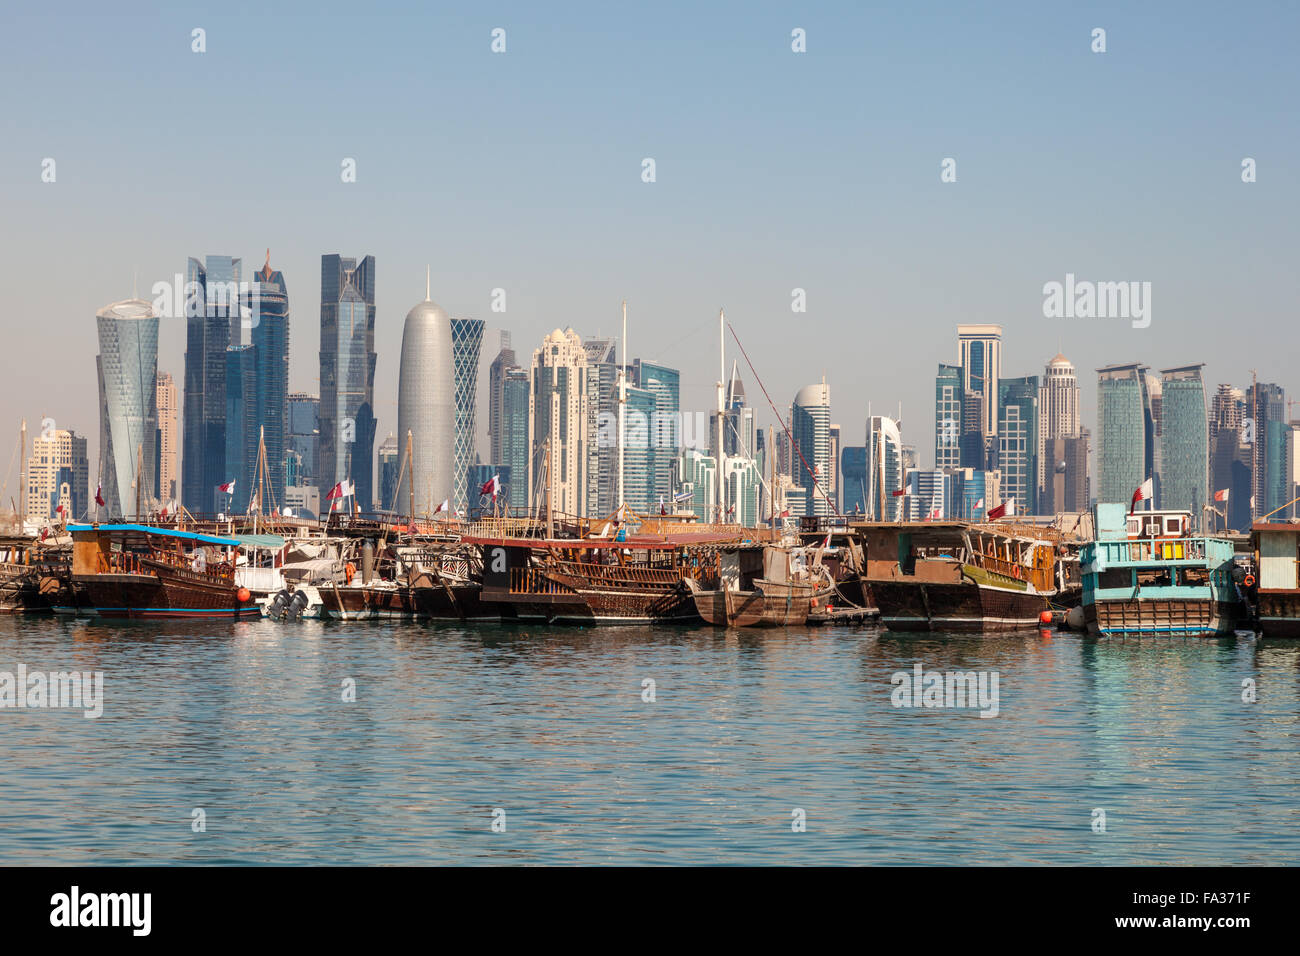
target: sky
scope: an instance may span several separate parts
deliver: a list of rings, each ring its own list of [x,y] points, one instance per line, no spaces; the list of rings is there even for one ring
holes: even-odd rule
[[[1296,3],[1038,3],[591,3],[7,4],[0,16],[0,274],[7,292],[0,428],[33,428],[46,416],[89,437],[97,461],[95,311],[184,270],[187,256],[240,255],[251,272],[266,256],[286,276],[291,306],[291,390],[318,391],[320,255],[377,257],[376,402],[379,438],[395,429],[398,361],[404,315],[424,297],[426,264],[435,300],[453,315],[486,320],[485,354],[504,328],[525,356],[555,327],[612,335],[628,300],[630,354],[680,367],[684,410],[710,408],[718,372],[717,313],[723,307],[775,404],[785,408],[800,387],[826,378],[845,444],[862,443],[867,412],[902,413],[904,439],[933,463],[934,370],[956,359],[958,323],[1002,324],[1004,376],[1036,375],[1060,349],[1080,370],[1085,424],[1095,427],[1096,367],[1140,360],[1158,369],[1205,361],[1207,383],[1273,381],[1294,392],[1300,149]],[[1151,320],[1044,317],[1044,285],[1070,273],[1083,280],[1151,282]],[[183,379],[184,321],[162,322],[159,368]],[[743,359],[740,373],[763,426],[775,420]],[[506,312],[492,312],[493,289],[505,289]],[[341,181],[344,160],[355,160],[356,182]],[[1254,159],[1256,182],[1242,182],[1244,159]],[[941,181],[944,160],[955,160],[956,181]],[[505,30],[505,53],[491,51],[496,28]],[[806,312],[791,311],[796,288],[805,291]],[[1093,52],[1095,28],[1105,29],[1105,52]],[[192,51],[194,29],[203,29],[206,52]],[[42,181],[45,159],[55,160],[55,182]],[[806,52],[792,50],[794,30],[804,30]],[[740,353],[728,338],[727,367]]]

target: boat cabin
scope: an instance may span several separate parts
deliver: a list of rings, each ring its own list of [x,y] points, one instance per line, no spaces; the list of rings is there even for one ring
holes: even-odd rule
[[[1166,511],[1133,512],[1126,517],[1126,535],[1129,540],[1150,539],[1171,539],[1191,536],[1191,512],[1170,510]]]

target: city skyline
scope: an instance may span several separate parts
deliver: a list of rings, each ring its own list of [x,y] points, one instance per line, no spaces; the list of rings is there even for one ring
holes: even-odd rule
[[[190,51],[191,15],[60,18],[23,12],[2,68],[10,80],[41,84],[43,98],[16,102],[3,156],[7,222],[0,258],[16,274],[14,310],[45,321],[13,330],[18,349],[37,352],[55,329],[70,375],[66,388],[36,397],[41,381],[20,368],[18,387],[0,398],[0,422],[49,417],[90,437],[95,461],[93,347],[80,318],[172,275],[187,250],[223,249],[254,264],[269,245],[294,292],[295,331],[289,390],[319,393],[316,267],[328,249],[365,249],[385,263],[376,297],[376,381],[396,382],[402,319],[432,261],[436,294],[451,315],[475,317],[533,343],[557,325],[614,333],[623,298],[643,355],[682,370],[682,407],[709,408],[716,359],[699,327],[722,305],[775,396],[826,373],[842,410],[902,405],[910,439],[925,448],[931,382],[916,369],[929,341],[957,324],[1002,324],[1005,367],[1028,375],[1061,350],[1082,370],[1135,359],[1160,365],[1207,361],[1206,382],[1287,381],[1286,356],[1232,330],[1248,322],[1266,337],[1281,328],[1296,294],[1289,209],[1297,208],[1296,131],[1287,117],[1288,30],[1300,14],[1280,7],[1273,18],[1225,18],[1205,8],[1203,29],[1182,27],[1156,10],[1103,5],[1082,15],[1025,4],[986,14],[959,10],[921,30],[911,11],[754,11],[742,24],[720,12],[668,6],[628,20],[507,5],[494,13],[510,38],[506,54],[491,54],[488,20],[438,13],[349,18],[354,68],[339,75],[313,57],[337,27],[328,3],[317,20],[265,11],[253,32],[239,16],[206,15],[207,52]],[[261,135],[257,153],[156,150],[147,137],[116,138],[113,152],[94,148],[119,126],[122,103],[143,117],[225,114],[219,75],[239,75],[250,88],[302,92]],[[1042,286],[1070,273],[1099,280],[1151,280],[1155,299],[1149,329],[1110,319],[1044,319]],[[107,45],[158,69],[97,77],[79,59],[48,55],[69,46]],[[184,323],[163,319],[158,366],[181,379]],[[415,73],[391,47],[439,36],[437,66]],[[886,333],[898,362],[826,347],[828,343],[879,341]],[[392,386],[376,405],[377,435],[397,429]],[[365,135],[340,130],[330,117],[365,105]],[[410,122],[413,102],[435,103],[441,119],[428,130]],[[1095,381],[1082,379],[1083,421],[1095,421]],[[1088,49],[1094,19],[1110,31],[1105,55]],[[1241,182],[1242,158],[1258,160],[1258,182]],[[790,51],[793,27],[807,29],[807,53]],[[957,182],[940,182],[944,158],[957,160]],[[441,223],[434,236],[412,230],[418,216]],[[222,217],[176,215],[220,202]],[[1208,97],[1223,120],[1210,128],[1201,110]],[[793,289],[806,292],[807,313],[791,313]],[[340,163],[356,160],[356,182],[340,181]],[[656,182],[640,180],[644,158],[656,159]],[[57,162],[57,180],[41,182],[43,158]],[[1185,229],[1188,208],[1214,228]],[[1224,47],[1252,49],[1248,60],[1220,56]],[[49,126],[50,115],[79,116],[77,125]],[[826,98],[824,112],[806,106],[812,89]],[[506,312],[493,312],[495,289],[505,290]],[[672,49],[674,69],[662,70],[661,50]],[[619,78],[593,90],[590,75]],[[441,92],[454,77],[457,99]]]

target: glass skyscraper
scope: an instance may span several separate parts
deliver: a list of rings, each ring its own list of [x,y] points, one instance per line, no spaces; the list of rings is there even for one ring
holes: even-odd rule
[[[901,457],[901,432],[896,421],[884,416],[873,416],[868,419],[866,447],[868,452],[867,495],[867,515],[870,520],[883,521],[898,521],[902,519],[902,496],[892,493],[904,489],[904,476]]]
[[[1161,443],[1159,508],[1191,511],[1194,526],[1200,527],[1205,516],[1203,510],[1207,499],[1209,450],[1206,394],[1202,373],[1203,363],[1162,370]]]
[[[962,403],[963,399],[962,370],[960,366],[939,364],[935,387],[935,468],[955,468],[961,466]]]
[[[228,507],[235,513],[244,513],[253,502],[258,444],[258,422],[256,350],[252,345],[230,346],[226,352],[226,400],[225,449],[224,453],[226,480],[235,480],[234,495],[218,494],[216,504],[219,511],[225,511]],[[269,507],[270,499],[264,503]]]
[[[149,302],[135,298],[114,303],[96,312],[99,352],[96,362],[100,404],[100,478],[108,517],[137,516],[151,509],[154,490],[148,486],[156,455],[157,425],[157,365],[158,319]],[[137,464],[144,461],[143,473],[137,474]]]
[[[373,494],[375,420],[373,395],[376,354],[374,350],[375,312],[375,258],[369,255],[359,261],[332,254],[322,256],[320,357],[320,420],[318,482],[323,493],[345,479],[355,483],[356,503],[364,512],[372,508]]]
[[[522,512],[530,507],[529,466],[530,459],[529,440],[529,372],[520,367],[509,367],[504,373],[501,392],[502,421],[497,462],[509,470],[510,478],[507,483],[504,472],[502,476],[511,509]]]
[[[809,514],[820,516],[831,515],[834,509],[830,499],[831,453],[830,431],[831,417],[828,386],[824,382],[806,387],[798,392],[792,407],[791,430],[794,448],[798,450],[792,465],[797,481],[807,489],[810,497]],[[814,474],[807,474],[810,468]]]
[[[299,392],[288,395],[287,459],[292,459],[293,467],[286,463],[286,481],[288,485],[303,486],[315,486],[318,464],[319,424],[320,402],[317,396]]]
[[[634,364],[635,381],[639,387],[649,392],[655,400],[648,426],[650,453],[648,457],[649,479],[647,486],[647,503],[657,508],[660,495],[667,500],[672,494],[672,467],[679,445],[680,371],[655,362],[638,359]]]
[[[844,514],[865,514],[867,510],[867,448],[863,446],[846,446],[841,453],[842,510]]]
[[[1099,370],[1096,449],[1097,461],[1097,502],[1130,504],[1134,492],[1149,477],[1154,477],[1154,420],[1151,407],[1147,366],[1139,364],[1105,366]]]
[[[451,319],[451,327],[454,385],[455,424],[453,442],[454,464],[454,503],[459,510],[476,501],[464,498],[469,470],[475,459],[477,392],[477,379],[481,346],[485,325],[483,319]]]
[[[218,503],[217,486],[235,477],[226,470],[226,422],[228,413],[226,392],[227,348],[241,343],[241,258],[209,255],[202,262],[192,257],[187,262],[186,341],[181,474],[181,499],[186,508],[197,514],[211,514],[226,507],[225,495]]]
[[[289,349],[289,313],[287,289],[282,272],[271,270],[268,251],[266,265],[253,276],[257,286],[257,296],[249,302],[255,378],[255,412],[252,420],[254,457],[249,471],[256,471],[256,447],[260,435],[265,444],[270,483],[264,494],[263,510],[284,507],[287,442]],[[251,474],[253,486],[247,489],[250,494],[256,489],[257,474]]]
[[[1037,509],[1039,454],[1039,380],[1036,375],[1017,378],[1004,378],[999,381],[998,467],[1001,474],[1001,496],[1003,500],[1015,498],[1016,514],[1035,514]]]
[[[404,456],[408,431],[411,437],[412,458],[399,482],[396,502],[382,502],[381,507],[394,507],[399,514],[406,514],[413,506],[416,514],[431,514],[443,500],[450,500],[457,510],[465,510],[465,473],[456,470],[453,444],[456,416],[452,337],[452,322],[442,308],[427,298],[410,310],[404,323],[398,386],[398,444]]]

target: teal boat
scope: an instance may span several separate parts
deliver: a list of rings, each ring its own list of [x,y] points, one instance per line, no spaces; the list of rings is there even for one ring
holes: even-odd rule
[[[1235,547],[1231,540],[1190,534],[1191,515],[1187,512],[1157,511],[1126,515],[1122,504],[1097,504],[1096,540],[1085,545],[1080,554],[1083,589],[1082,609],[1088,630],[1097,635],[1118,637],[1152,635],[1207,637],[1234,632],[1246,609],[1233,575]]]

